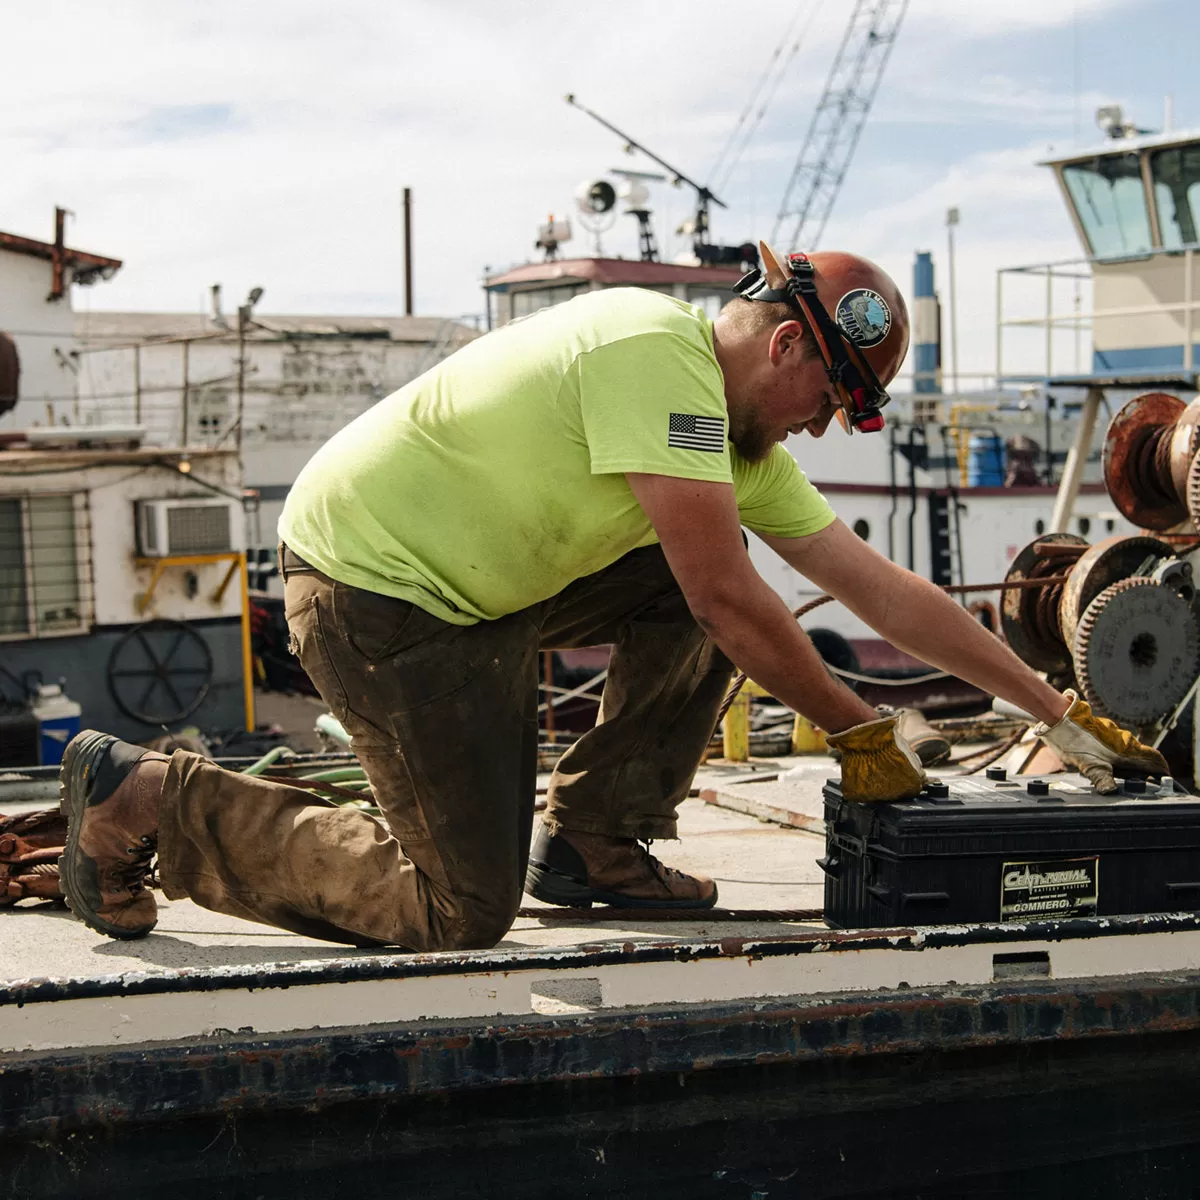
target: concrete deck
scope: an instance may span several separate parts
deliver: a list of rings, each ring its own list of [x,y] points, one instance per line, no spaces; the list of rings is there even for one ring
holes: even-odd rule
[[[130,973],[167,973],[184,969],[318,962],[363,953],[209,911],[189,901],[168,901],[158,892],[160,923],[147,939],[121,942],[96,935],[64,909],[29,900],[0,910],[0,984],[32,979],[61,980]],[[717,878],[722,908],[812,910],[822,904],[823,876],[815,861],[824,852],[824,837],[759,820],[752,816],[715,807],[697,798],[686,801],[680,812],[680,841],[656,844],[654,850],[669,866],[703,871]],[[717,936],[758,937],[797,928],[821,928],[820,924],[641,921],[634,914],[627,920],[608,922],[519,919],[498,950],[626,943],[643,938],[687,940]],[[760,761],[748,766],[705,766],[696,780],[697,786],[733,789],[772,787],[748,781],[790,769],[797,760]],[[831,759],[803,760],[814,782],[794,791],[807,796],[814,815],[819,811],[820,780],[837,772]],[[4,805],[5,812],[48,806],[44,801]],[[549,908],[526,896],[527,906]]]
[[[407,1182],[429,1197],[496,1194],[495,1180],[546,1181],[550,1190],[504,1191],[534,1200],[570,1180],[582,1196],[747,1195],[748,1168],[771,1185],[795,1178],[804,1195],[880,1197],[879,1162],[892,1182],[901,1163],[917,1182],[902,1195],[950,1195],[947,1182],[995,1169],[995,1128],[1004,1131],[1004,1169],[1080,1159],[1194,1143],[1199,1100],[1192,1082],[1200,1046],[1200,912],[1000,924],[830,931],[821,921],[655,920],[632,912],[602,923],[534,904],[493,951],[432,954],[355,951],[161,899],[161,923],[147,939],[124,943],[96,936],[67,912],[28,901],[0,913],[0,1192],[50,1198],[154,1195],[287,1197]],[[705,765],[680,813],[680,841],[654,845],[667,863],[716,876],[722,909],[818,910],[823,900],[822,782],[838,772],[829,758]],[[1002,1187],[1003,1194],[1075,1195],[1077,1176],[1047,1178],[1050,1191]],[[1149,1194],[1138,1179],[1107,1194]],[[672,1192],[661,1179],[688,1181]]]

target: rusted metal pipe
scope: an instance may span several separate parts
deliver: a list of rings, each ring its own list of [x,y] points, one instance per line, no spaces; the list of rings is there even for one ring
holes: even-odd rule
[[[52,283],[51,290],[47,297],[47,301],[55,301],[64,298],[66,285],[65,268],[66,253],[65,246],[65,222],[68,211],[60,207],[55,207],[55,238],[52,251]]]
[[[412,250],[412,207],[411,188],[405,187],[403,191],[403,216],[404,262],[405,314],[409,318],[414,315],[413,296]]]

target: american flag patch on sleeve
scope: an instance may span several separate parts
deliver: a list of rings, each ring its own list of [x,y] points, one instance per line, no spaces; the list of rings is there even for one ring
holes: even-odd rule
[[[669,447],[718,453],[725,452],[725,419],[693,414],[671,412],[669,416],[669,425],[667,443]]]

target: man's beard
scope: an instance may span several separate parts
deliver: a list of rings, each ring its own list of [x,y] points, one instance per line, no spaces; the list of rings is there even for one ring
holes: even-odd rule
[[[753,463],[766,459],[771,453],[778,441],[758,419],[756,414],[749,414],[739,424],[740,428],[734,429],[732,420],[729,436],[731,442],[739,454],[745,461]]]

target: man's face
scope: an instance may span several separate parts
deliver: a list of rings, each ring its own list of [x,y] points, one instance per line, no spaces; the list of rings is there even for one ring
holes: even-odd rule
[[[806,431],[813,437],[822,437],[840,406],[832,384],[828,381],[821,357],[810,344],[798,322],[784,322],[772,334],[748,387],[747,401],[730,412],[730,438],[740,455],[748,461],[760,461],[768,456],[776,444],[785,440],[789,434],[799,434]]]

